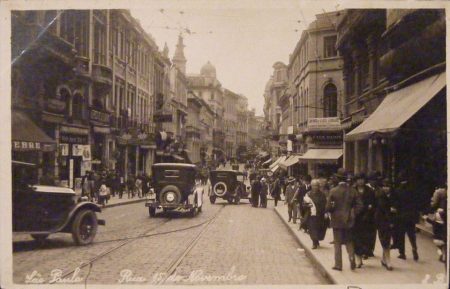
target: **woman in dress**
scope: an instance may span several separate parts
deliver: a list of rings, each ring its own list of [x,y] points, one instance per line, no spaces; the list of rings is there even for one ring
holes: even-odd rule
[[[319,241],[323,240],[325,235],[326,230],[325,213],[325,209],[327,200],[325,194],[320,189],[320,180],[314,179],[311,183],[311,190],[307,192],[303,199],[303,204],[306,209],[305,216],[306,222],[311,239],[313,243],[312,249],[317,249],[319,246]]]

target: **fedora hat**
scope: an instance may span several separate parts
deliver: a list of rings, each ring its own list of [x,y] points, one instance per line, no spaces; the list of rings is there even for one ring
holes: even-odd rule
[[[296,180],[295,179],[295,178],[291,176],[287,179],[288,184],[289,183],[290,183]]]
[[[335,174],[333,176],[339,181],[346,181],[347,179],[347,175],[344,168],[339,168]]]

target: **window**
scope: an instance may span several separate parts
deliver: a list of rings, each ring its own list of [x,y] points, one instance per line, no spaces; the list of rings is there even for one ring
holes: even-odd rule
[[[94,63],[97,64],[106,65],[106,53],[107,55],[106,46],[106,30],[105,25],[97,21],[96,22],[94,26]]]
[[[72,105],[72,115],[74,119],[76,119],[81,120],[83,117],[83,97],[79,94],[75,94],[73,98]]]
[[[337,37],[335,34],[334,36],[330,36],[324,37],[324,58],[334,57],[337,56],[337,52],[335,47],[336,43]]]
[[[337,115],[337,90],[335,85],[330,83],[325,86],[324,91],[324,117],[336,117]]]
[[[89,29],[89,25],[88,27],[89,22],[88,13],[87,11],[78,11],[77,10],[75,20],[74,18],[75,24],[75,48],[77,51],[78,55],[85,57],[88,57]]]
[[[73,12],[68,10],[61,12],[60,23],[60,37],[64,39],[68,42],[72,44],[74,43],[74,26]]]

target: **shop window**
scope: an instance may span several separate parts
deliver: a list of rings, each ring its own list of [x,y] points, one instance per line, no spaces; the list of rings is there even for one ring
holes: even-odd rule
[[[336,43],[337,37],[335,34],[334,36],[330,36],[324,37],[324,58],[335,57],[337,56],[337,51],[335,47]]]
[[[325,86],[324,91],[324,117],[336,117],[337,115],[337,90],[335,85],[330,83]]]

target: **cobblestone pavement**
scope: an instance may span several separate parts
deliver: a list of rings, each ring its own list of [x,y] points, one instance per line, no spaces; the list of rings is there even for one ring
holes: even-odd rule
[[[160,284],[308,284],[325,284],[326,282],[313,267],[272,208],[273,203],[269,201],[269,209],[251,208],[246,199],[239,205],[230,205],[220,201],[212,206],[205,196],[204,211],[193,218],[177,212],[161,214],[155,218],[149,218],[147,209],[140,203],[108,208],[100,216],[106,220],[106,226],[100,226],[94,244],[83,247],[75,247],[69,234],[53,234],[44,245],[38,246],[29,236],[13,235],[14,247],[13,260],[14,282],[21,283],[25,281],[25,276],[36,270],[47,282],[51,279],[50,272],[55,269],[69,271],[100,254],[116,247],[124,242],[123,238],[138,236],[151,230],[150,234],[157,234],[134,240],[95,261],[90,269],[86,266],[76,273],[79,282],[84,282],[87,275],[87,284],[113,284],[123,280],[133,284]],[[123,278],[125,271],[130,269],[133,277]],[[186,254],[186,248],[198,237],[198,242],[193,243],[193,247]]]

